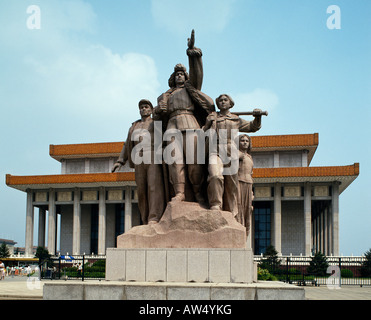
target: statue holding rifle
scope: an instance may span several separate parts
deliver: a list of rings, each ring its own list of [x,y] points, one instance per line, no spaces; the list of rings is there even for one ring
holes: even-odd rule
[[[150,153],[162,154],[161,163],[156,161],[156,166],[150,167],[153,163],[149,164],[144,173],[153,175],[155,168],[159,178],[143,180],[143,187],[139,188],[140,183],[138,179],[138,198],[145,195],[155,203],[159,202],[158,210],[148,210],[148,216],[142,214],[147,210],[141,209],[142,218],[148,224],[135,227],[117,238],[117,248],[245,248],[252,208],[252,197],[242,203],[241,198],[245,200],[247,192],[252,195],[252,159],[239,150],[238,132],[255,132],[261,129],[261,117],[268,114],[259,109],[248,112],[232,113],[231,109],[235,104],[228,94],[221,94],[215,101],[201,91],[203,79],[202,51],[195,46],[195,34],[193,29],[188,42],[187,54],[189,65],[189,73],[184,65],[176,64],[168,82],[170,88],[158,97],[157,106],[153,108],[151,127],[146,128],[154,138],[149,149]],[[133,151],[129,152],[130,141],[129,137],[122,152],[130,153],[132,158],[137,154]],[[121,157],[112,171],[124,163],[125,158]],[[249,121],[239,116],[251,115],[254,119]],[[201,162],[197,154],[198,150],[204,151]],[[158,129],[162,130],[161,139],[156,140]],[[135,167],[136,180],[139,175],[139,164]],[[247,153],[246,143],[240,148]],[[239,187],[241,182],[246,184],[243,189]],[[215,112],[215,102],[219,110]],[[143,125],[143,120],[135,125]],[[155,141],[160,141],[159,147]],[[149,200],[148,207],[153,202]]]
[[[238,144],[238,132],[257,132],[261,127],[261,116],[268,114],[257,108],[253,112],[239,113],[242,114],[253,114],[254,120],[248,121],[241,118],[236,114],[231,113],[230,109],[234,106],[234,102],[230,96],[226,94],[222,94],[215,100],[220,112],[212,112],[207,118],[205,126],[203,127],[204,131],[211,129],[215,130],[214,138],[210,138],[209,147],[208,183],[207,192],[209,204],[211,210],[224,210],[232,213],[236,218],[238,211],[238,204],[237,200],[238,190],[238,165],[239,161]]]

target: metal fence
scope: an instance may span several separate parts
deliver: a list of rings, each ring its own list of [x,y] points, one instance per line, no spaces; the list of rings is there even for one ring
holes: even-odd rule
[[[258,275],[258,279],[263,280],[276,280],[298,285],[311,285],[318,286],[322,285],[333,286],[350,285],[371,286],[371,274],[365,274],[363,267],[365,261],[365,257],[326,257],[327,263],[324,270],[317,270],[310,267],[313,257],[303,256],[290,256],[280,257],[275,261],[269,261],[266,257],[260,256],[255,256],[254,261],[258,263],[259,268]],[[98,280],[105,279],[105,272],[106,256],[92,255],[83,255],[79,256],[65,256],[53,257],[49,265],[43,264],[41,268],[41,278],[48,279],[81,280],[81,281],[93,279]]]
[[[65,256],[52,257],[49,264],[44,263],[41,267],[41,277],[44,279],[82,280],[80,281],[88,280],[98,280],[105,279],[105,272],[106,256],[83,255],[79,256],[71,256],[63,255]]]
[[[364,273],[364,267],[365,257],[326,257],[327,263],[321,268],[320,266],[310,267],[313,257],[301,256],[278,257],[277,261],[270,261],[266,257],[260,256],[255,256],[254,260],[258,263],[260,276],[261,280],[276,280],[299,285],[312,285],[316,286],[325,285],[329,286],[356,285],[362,286],[367,285],[371,285],[371,274]]]

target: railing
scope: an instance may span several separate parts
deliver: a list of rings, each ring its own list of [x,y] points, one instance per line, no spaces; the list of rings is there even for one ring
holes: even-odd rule
[[[92,255],[70,256],[64,255],[66,256],[52,257],[51,262],[48,266],[43,266],[41,269],[41,275],[43,279],[47,279],[80,280],[82,281],[87,280],[98,280],[105,279],[105,268],[106,256]]]
[[[259,256],[255,256],[254,260],[263,267],[273,276],[271,279],[299,285],[324,285],[331,286],[352,285],[357,285],[362,286],[371,285],[371,274],[365,275],[362,268],[365,261],[365,257],[326,257],[328,266],[321,270],[310,268],[312,257],[300,256],[278,257],[278,262],[270,264],[267,262],[260,264],[265,261],[265,257]]]
[[[279,256],[276,263],[269,265],[265,264],[265,267],[273,278],[263,280],[276,280],[299,285],[313,285],[318,286],[322,285],[333,286],[350,285],[371,286],[371,274],[365,276],[362,270],[362,266],[366,260],[365,257],[326,257],[328,265],[324,271],[320,272],[314,272],[309,268],[313,257],[306,256]],[[83,255],[79,256],[61,256],[52,258],[52,265],[42,267],[41,272],[42,278],[47,279],[81,280],[81,281],[93,279],[98,280],[105,279],[105,268],[106,256],[92,255]],[[260,256],[255,256],[254,261],[261,265],[264,261],[266,257]]]

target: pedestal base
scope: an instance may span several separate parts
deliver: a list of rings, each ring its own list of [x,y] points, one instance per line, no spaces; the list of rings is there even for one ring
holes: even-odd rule
[[[194,249],[190,248],[184,249],[174,248],[152,249],[125,249],[109,248],[106,254],[106,280],[115,281],[127,281],[150,282],[162,281],[165,282],[191,282],[202,283],[206,282],[215,283],[251,283],[257,280],[257,267],[253,260],[253,253],[251,249],[222,249],[210,248]]]
[[[43,290],[43,300],[142,300],[144,306],[147,300],[255,300],[305,300],[305,295],[304,288],[279,282],[269,281],[260,281],[256,283],[248,284],[202,283],[148,282],[96,281],[91,280],[83,282],[70,280],[61,282],[57,281],[49,282],[45,282]]]
[[[169,202],[161,219],[158,223],[137,226],[122,234],[117,237],[117,248],[201,248],[246,248],[246,228],[239,223],[237,221],[231,212],[215,210],[210,210],[195,202],[179,201],[177,202]]]

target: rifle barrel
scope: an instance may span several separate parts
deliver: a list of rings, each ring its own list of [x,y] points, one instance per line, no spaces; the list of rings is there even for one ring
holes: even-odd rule
[[[243,115],[241,116],[246,115],[252,115],[255,113],[252,111],[249,111],[245,112],[231,112],[231,113],[239,116]],[[268,112],[266,111],[261,111],[263,112],[259,113],[259,115],[263,115],[268,116]]]

